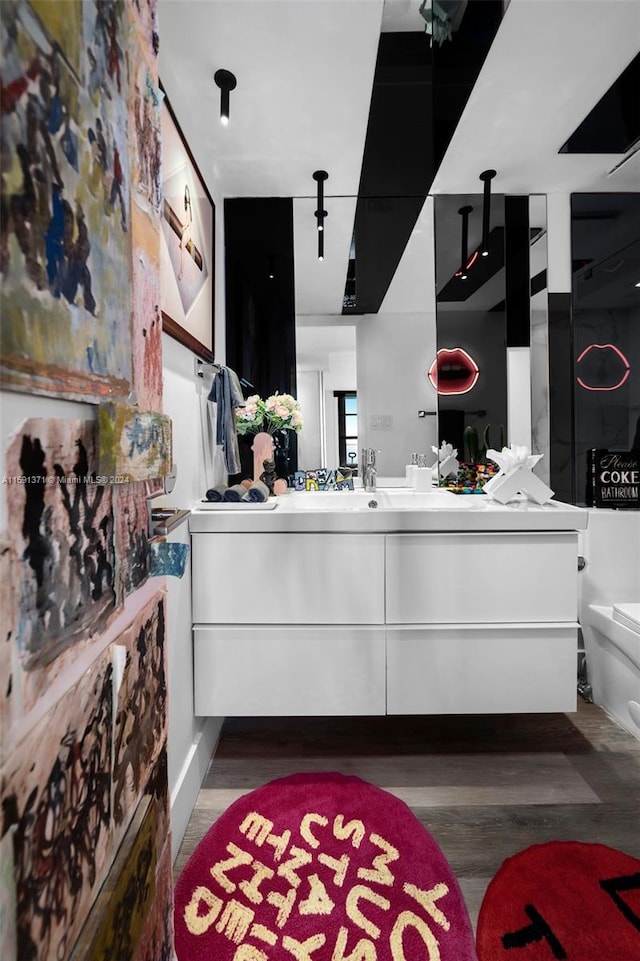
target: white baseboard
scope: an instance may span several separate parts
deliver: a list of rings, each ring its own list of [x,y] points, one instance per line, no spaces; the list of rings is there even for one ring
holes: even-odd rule
[[[207,771],[210,759],[219,737],[224,718],[210,717],[203,720],[203,724],[194,741],[186,757],[175,787],[171,794],[172,861],[175,861],[201,786]]]

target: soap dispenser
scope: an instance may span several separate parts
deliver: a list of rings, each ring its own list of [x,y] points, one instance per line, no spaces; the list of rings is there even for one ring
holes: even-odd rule
[[[407,487],[414,487],[415,483],[415,477],[418,466],[418,454],[416,452],[411,454],[411,460],[410,464],[407,464],[405,468],[405,482]]]
[[[432,485],[432,470],[427,465],[427,454],[420,454],[418,461],[418,466],[415,472],[414,489],[421,492],[429,490]]]

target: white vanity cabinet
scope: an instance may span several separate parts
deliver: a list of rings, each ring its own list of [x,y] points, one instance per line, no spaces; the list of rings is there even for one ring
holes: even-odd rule
[[[193,534],[192,540],[195,700],[196,715],[370,715],[386,713],[384,602],[384,536],[380,534],[277,533],[245,533]]]
[[[463,714],[571,711],[576,709],[578,532],[587,522],[575,507],[517,512],[490,507],[466,512],[356,511],[341,518],[330,512],[283,510],[235,518],[192,516],[195,708],[196,715],[291,715]]]
[[[388,534],[386,541],[387,712],[391,714],[446,713],[494,713],[572,711],[576,708],[577,638],[577,533],[545,532],[511,532]]]
[[[457,532],[441,533],[389,534],[386,539],[386,622],[394,624],[405,624],[575,621],[577,609],[577,534],[561,532]]]

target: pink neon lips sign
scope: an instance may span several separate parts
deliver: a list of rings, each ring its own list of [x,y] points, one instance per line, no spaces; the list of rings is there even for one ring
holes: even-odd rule
[[[576,366],[586,361],[585,368],[589,372],[584,374],[588,381],[593,379],[593,375],[597,374],[598,379],[602,378],[605,371],[611,384],[605,385],[598,383],[587,383],[582,376],[577,376],[577,382],[583,389],[594,392],[612,391],[620,388],[629,377],[631,368],[628,360],[622,351],[613,344],[598,344],[592,343],[583,350],[576,360]],[[597,363],[597,369],[593,364],[589,365],[588,359]],[[594,352],[605,352],[596,356]]]
[[[475,361],[464,349],[458,347],[453,349],[447,349],[443,348],[438,351],[428,373],[429,380],[439,395],[463,394],[471,390],[475,385],[479,376],[479,369]]]

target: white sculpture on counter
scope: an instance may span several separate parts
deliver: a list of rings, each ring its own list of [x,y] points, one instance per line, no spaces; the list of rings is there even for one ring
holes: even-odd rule
[[[445,478],[452,474],[457,474],[459,467],[459,463],[457,459],[458,451],[449,444],[443,441],[440,448],[432,446],[432,450],[437,456],[437,462],[433,465],[432,469],[440,477]]]
[[[484,493],[503,504],[507,503],[520,493],[541,506],[552,498],[554,492],[538,477],[531,470],[543,455],[532,455],[529,448],[523,445],[512,444],[508,447],[503,447],[501,453],[491,448],[487,452],[486,457],[499,465],[500,471],[483,486]]]

